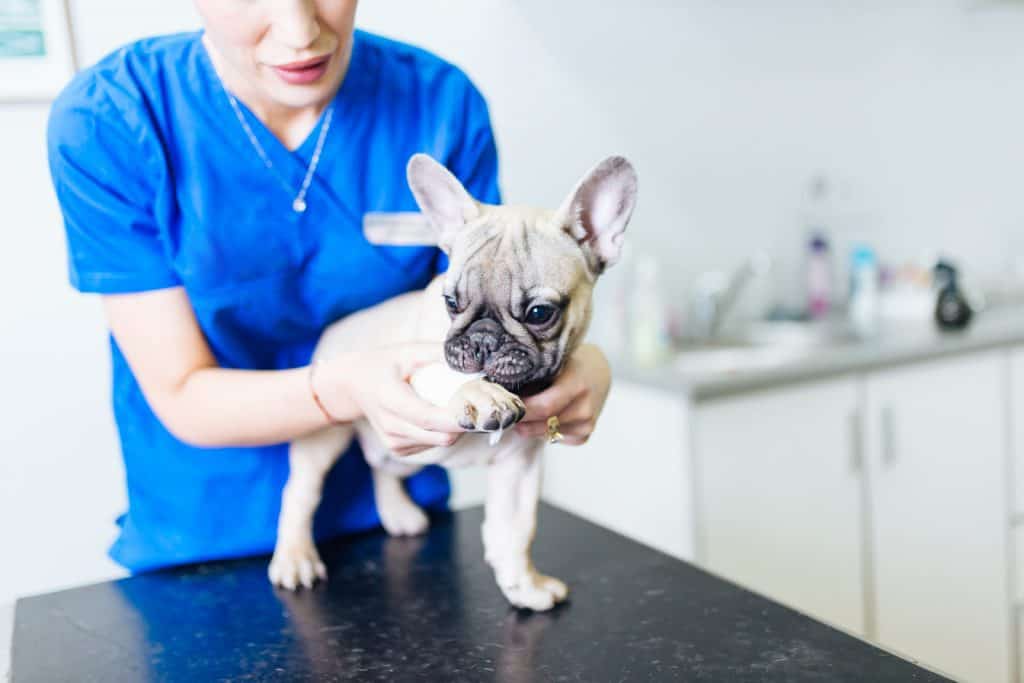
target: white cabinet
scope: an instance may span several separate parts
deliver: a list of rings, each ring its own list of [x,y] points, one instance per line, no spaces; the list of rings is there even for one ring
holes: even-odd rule
[[[969,683],[1008,683],[1020,667],[1014,662],[1017,637],[1014,592],[1024,596],[1024,547],[1013,548],[1011,519],[1016,509],[1017,535],[1024,541],[1024,374],[1023,349],[977,352],[695,402],[641,385],[616,386],[592,442],[582,449],[550,449],[545,497],[597,522],[697,563],[735,582]],[[1009,500],[1018,480],[1017,507]]]
[[[1010,370],[1009,409],[1008,413],[1011,424],[1011,440],[1014,450],[1011,462],[1014,484],[1011,505],[1016,517],[1019,522],[1024,522],[1024,348],[1019,348],[1012,351],[1010,355]],[[1024,584],[1019,588],[1024,591]]]
[[[971,683],[1005,683],[1010,680],[1013,643],[1010,562],[1008,358],[1005,352],[989,352],[872,371],[856,377],[811,383],[701,403],[694,408],[693,462],[698,484],[698,559],[709,569],[754,590]],[[1024,369],[1017,368],[1021,389],[1024,394]],[[1016,419],[1018,433],[1024,438],[1024,429]]]
[[[699,557],[703,566],[742,585],[826,621],[863,635],[861,458],[857,430],[858,391],[855,380],[847,379],[797,386],[701,404],[694,412],[694,463],[699,485]]]
[[[1009,681],[1011,601],[1009,595],[1008,559],[1007,442],[1004,357],[992,352],[875,373],[866,380],[867,453],[871,531],[868,539],[874,578],[875,635],[879,643],[935,666],[959,679],[982,683]]]

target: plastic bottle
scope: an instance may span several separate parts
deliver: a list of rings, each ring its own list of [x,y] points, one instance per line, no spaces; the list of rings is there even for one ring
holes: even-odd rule
[[[828,236],[834,220],[834,215],[830,182],[824,172],[816,172],[809,178],[801,205],[799,222],[803,236],[803,269],[795,280],[793,306],[801,314],[813,319],[821,318],[827,315],[833,304],[834,291],[833,270]]]
[[[849,315],[851,326],[861,337],[869,337],[876,332],[878,324],[879,302],[878,265],[876,256],[873,250],[865,245],[857,245],[852,252]]]
[[[595,313],[595,322],[599,323],[599,343],[604,351],[612,358],[620,359],[627,357],[630,342],[628,333],[629,327],[629,294],[633,268],[631,253],[627,244],[623,250],[619,263],[601,278],[595,291],[595,297],[600,297],[601,314]]]
[[[658,275],[658,264],[654,258],[648,255],[636,260],[635,279],[631,294],[631,303],[630,348],[632,360],[638,367],[651,367],[657,365],[665,359],[669,347],[666,309]]]
[[[807,268],[807,308],[809,316],[813,319],[818,319],[826,316],[830,310],[832,293],[831,288],[832,277],[828,242],[822,234],[815,234],[810,241]]]

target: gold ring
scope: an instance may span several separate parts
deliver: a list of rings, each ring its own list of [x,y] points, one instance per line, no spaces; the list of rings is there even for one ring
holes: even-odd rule
[[[557,443],[563,440],[564,436],[559,431],[560,422],[557,416],[550,416],[547,421],[547,433],[548,443]]]

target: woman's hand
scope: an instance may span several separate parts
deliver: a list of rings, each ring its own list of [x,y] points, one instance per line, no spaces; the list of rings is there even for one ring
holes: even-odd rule
[[[322,362],[314,371],[314,387],[326,411],[339,422],[349,422],[364,417],[369,421],[387,448],[397,455],[409,455],[434,447],[452,445],[464,431],[447,411],[420,398],[408,383],[408,378],[417,367],[439,361],[439,348],[437,343],[411,343],[372,351],[344,353]]]
[[[611,374],[607,360],[598,347],[585,343],[575,351],[554,383],[544,391],[523,400],[527,409],[526,417],[515,427],[522,435],[542,437],[547,434],[547,419],[553,415],[559,418],[559,432],[565,436],[563,443],[570,445],[580,445],[587,441],[594,429],[610,388]]]

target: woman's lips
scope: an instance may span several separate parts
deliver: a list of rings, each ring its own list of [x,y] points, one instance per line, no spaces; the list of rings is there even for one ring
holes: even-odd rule
[[[294,85],[304,85],[316,82],[326,73],[330,60],[330,55],[309,60],[271,67],[285,82]]]

